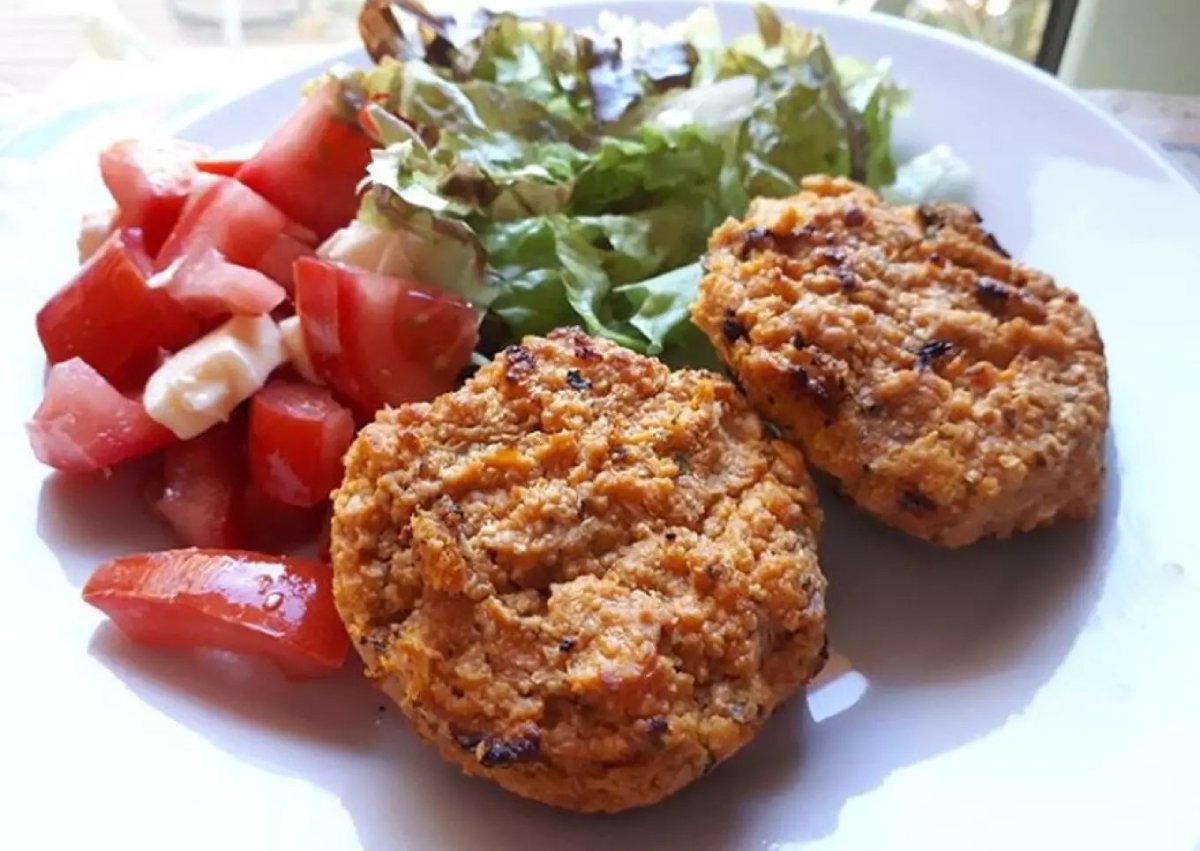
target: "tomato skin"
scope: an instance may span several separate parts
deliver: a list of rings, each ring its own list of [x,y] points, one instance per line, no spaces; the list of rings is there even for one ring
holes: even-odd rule
[[[206,150],[201,146],[178,140],[122,140],[111,145],[100,154],[100,169],[102,178],[121,210],[121,222],[124,226],[140,228],[144,233],[147,250],[155,256],[178,219],[192,189],[197,173],[194,159]]]
[[[361,386],[358,378],[349,367],[348,359],[343,356],[339,310],[341,285],[340,278],[325,261],[301,259],[294,266],[295,299],[305,348],[317,376],[344,397],[349,399],[359,408],[369,407],[369,400],[365,405],[360,401],[374,395],[367,387]]]
[[[237,178],[276,205],[294,220],[313,230],[322,240],[354,218],[358,205],[357,188],[371,160],[372,141],[357,125],[340,120],[335,113],[333,100],[337,95],[336,83],[328,83],[313,93],[237,172]]]
[[[249,456],[251,481],[265,494],[288,505],[307,507],[321,503],[340,482],[343,474],[342,458],[353,440],[355,428],[352,412],[336,401],[327,389],[302,382],[273,379],[252,398],[250,405]]]
[[[306,346],[318,375],[333,389],[352,402],[360,416],[369,417],[380,407],[430,399],[453,388],[477,343],[477,312],[463,300],[395,277],[312,258],[303,258],[295,264],[296,302]]]
[[[174,435],[149,417],[140,401],[125,397],[82,359],[73,358],[51,367],[46,385],[44,400],[26,427],[34,453],[38,460],[60,471],[79,473],[109,468],[123,461],[151,453],[174,441]]]
[[[245,164],[245,159],[225,158],[216,157],[216,158],[205,157],[195,160],[195,166],[199,172],[209,174],[228,177],[234,177],[239,169]]]
[[[187,203],[178,221],[155,260],[156,271],[162,271],[192,251],[202,251],[210,247],[219,252],[227,262],[262,271],[286,288],[291,287],[290,274],[280,281],[277,242],[285,236],[302,243],[311,235],[295,225],[278,209],[251,189],[230,178],[206,175],[204,186]]]
[[[164,452],[162,488],[152,507],[172,528],[185,545],[232,548],[242,546],[242,536],[239,521],[240,492],[245,480],[245,432],[241,423],[235,420],[214,427],[192,439],[174,444]]]
[[[81,268],[37,313],[36,324],[40,341],[51,364],[80,356],[106,379],[122,388],[138,387],[148,374],[160,348],[173,352],[200,336],[200,328],[181,307],[148,285],[149,259],[143,247],[140,231],[127,229],[114,233]]]
[[[342,668],[350,642],[333,604],[330,569],[317,561],[234,550],[208,549],[182,549],[120,557],[98,567],[83,586],[82,599],[104,612],[132,641],[149,646],[167,648],[207,648],[266,657],[279,666],[290,679],[305,679],[331,674]]]

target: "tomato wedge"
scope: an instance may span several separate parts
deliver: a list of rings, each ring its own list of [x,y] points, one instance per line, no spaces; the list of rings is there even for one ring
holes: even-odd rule
[[[43,463],[64,472],[89,472],[107,468],[126,460],[151,453],[176,440],[172,433],[149,417],[140,401],[123,396],[94,369],[78,357],[51,367],[45,389],[44,400],[26,427],[35,456]]]
[[[330,82],[311,94],[298,109],[237,172],[237,178],[277,206],[295,221],[312,229],[322,240],[353,219],[358,207],[357,188],[371,160],[372,141],[357,124],[341,120],[336,113],[334,98],[338,97],[337,84]]]
[[[478,318],[475,309],[461,299],[398,278],[312,258],[303,258],[295,264],[296,303],[307,351],[320,378],[354,405],[359,415],[368,417],[382,406],[429,399],[452,388],[477,343]]]
[[[141,233],[134,228],[115,232],[81,268],[40,310],[36,319],[38,336],[51,364],[79,356],[106,379],[122,388],[138,387],[153,369],[160,349],[175,351],[198,337],[201,330],[195,321],[164,293],[155,290],[147,284],[150,262],[143,247]]]
[[[154,509],[172,528],[183,543],[191,546],[236,547],[242,545],[239,518],[240,493],[245,481],[245,430],[237,420],[214,427],[192,439],[172,445],[164,452],[162,490],[153,503]]]
[[[141,228],[144,234],[147,249],[152,256],[156,254],[174,226],[192,189],[198,171],[193,161],[207,150],[201,146],[178,140],[123,140],[111,145],[100,154],[100,169],[102,178],[120,208],[122,226]]]
[[[351,412],[336,401],[327,389],[301,382],[274,379],[255,394],[250,405],[249,455],[251,481],[266,495],[289,505],[313,506],[327,499],[331,490],[340,483],[343,471],[342,458],[354,437],[354,420]]]
[[[307,244],[316,238],[310,232],[295,225],[285,214],[251,189],[230,178],[206,175],[204,186],[186,205],[180,218],[156,258],[155,268],[161,272],[193,250],[215,249],[230,263],[262,271],[286,288],[291,286],[291,276],[280,269],[279,254],[294,256],[294,243]],[[284,242],[284,250],[277,244]]]
[[[307,679],[335,673],[344,664],[349,642],[332,600],[331,571],[318,561],[235,550],[184,549],[119,557],[96,568],[83,588],[82,599],[104,612],[131,640],[147,646],[169,648],[208,648],[269,658],[291,679]]]
[[[197,316],[212,317],[230,314],[239,315],[263,315],[269,313],[288,297],[285,289],[260,271],[227,262],[216,248],[198,241],[189,246],[181,256],[155,278],[155,282],[176,302]]]

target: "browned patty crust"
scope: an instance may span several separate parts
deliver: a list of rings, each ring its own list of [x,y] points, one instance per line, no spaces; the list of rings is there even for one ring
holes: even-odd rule
[[[1048,275],[1011,260],[970,207],[952,203],[900,206],[885,205],[872,191],[844,179],[814,177],[795,198],[756,201],[744,221],[727,221],[713,235],[693,319],[712,341],[756,408],[803,448],[811,464],[835,477],[849,498],[890,525],[943,546],[961,546],[986,536],[1002,537],[1064,519],[1092,516],[1102,491],[1104,438],[1108,416],[1106,361],[1095,323],[1074,292],[1056,285]]]
[[[775,708],[818,672],[824,658],[824,582],[815,556],[821,516],[801,453],[765,433],[763,423],[729,382],[709,372],[680,371],[569,328],[506,349],[455,393],[380,413],[349,450],[345,482],[335,497],[332,544],[337,606],[372,678],[399,704],[421,734],[468,773],[490,778],[517,794],[578,811],[612,811],[657,802],[745,745]]]

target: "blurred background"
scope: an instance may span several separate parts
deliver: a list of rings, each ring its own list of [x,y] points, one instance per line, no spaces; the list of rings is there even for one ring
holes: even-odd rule
[[[93,110],[100,121],[121,121],[127,135],[137,131],[141,121],[161,123],[257,80],[312,62],[314,46],[356,41],[355,19],[361,0],[0,0],[0,172],[16,138],[18,153],[32,153],[28,126],[82,110]],[[798,4],[888,14],[958,33],[1061,76],[1180,162],[1185,172],[1200,173],[1200,0],[799,0]],[[475,8],[488,0],[426,0],[436,11]],[[40,130],[33,140],[41,150],[51,143]]]
[[[1200,0],[882,0],[808,0],[809,5],[881,12],[955,32],[1061,74],[1071,83],[1091,87],[1152,89],[1156,91],[1200,94],[1200,52],[1194,48],[1200,33]],[[45,83],[46,75],[89,50],[108,59],[137,54],[151,56],[188,46],[290,45],[335,42],[353,38],[357,0],[5,0],[0,6],[0,91],[28,91]]]
[[[809,5],[881,12],[955,32],[1062,75],[1075,85],[1151,89],[1156,91],[1200,94],[1200,52],[1194,48],[1200,33],[1200,0],[881,0],[808,0]],[[336,42],[354,38],[358,0],[5,0],[0,6],[0,91],[26,91],[44,84],[47,74],[89,50],[105,58],[159,54],[187,46],[291,45]]]
[[[0,87],[25,91],[37,87],[54,68],[89,50],[107,56],[140,53],[152,55],[192,45],[279,45],[344,41],[355,37],[354,21],[359,0],[4,0],[0,14]],[[1032,62],[1061,50],[1061,43],[1047,27],[1055,0],[821,0],[811,5],[883,12],[951,30]],[[1056,0],[1060,13],[1075,6],[1077,0]]]

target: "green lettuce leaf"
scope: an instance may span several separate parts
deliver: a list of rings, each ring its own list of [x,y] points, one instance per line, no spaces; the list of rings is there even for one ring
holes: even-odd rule
[[[671,199],[706,195],[716,183],[724,162],[724,153],[721,143],[703,129],[694,125],[671,129],[645,124],[634,138],[603,137],[587,164],[579,171],[571,202],[571,211],[585,214],[628,211],[656,206]]]
[[[822,34],[784,22],[768,6],[755,6],[756,33],[725,43],[711,8],[664,29],[605,13],[597,31],[573,30],[551,21],[488,13],[461,20],[433,14],[412,0],[388,0],[363,7],[364,36],[379,65],[341,80],[352,101],[366,103],[384,147],[373,156],[359,228],[341,241],[340,250],[377,266],[400,266],[420,279],[460,294],[486,310],[489,346],[570,323],[670,363],[718,366],[713,349],[688,320],[699,277],[696,262],[712,229],[727,215],[742,215],[752,197],[795,194],[804,176],[815,173],[845,174],[878,187],[893,183],[910,191],[943,160],[915,162],[897,177],[891,151],[891,124],[906,100],[885,63],[869,64],[832,56]]]
[[[650,94],[689,85],[699,57],[696,48],[681,35],[635,46],[605,33],[574,31],[550,20],[519,17],[511,13],[481,13],[463,22],[448,16],[436,16],[415,0],[371,1],[360,11],[360,29],[369,52],[377,62],[390,58],[408,61],[422,61],[443,71],[448,78],[491,82],[540,105],[553,114],[575,120],[586,118],[602,123],[615,122]]]
[[[798,191],[801,177],[811,173],[843,174],[875,186],[890,182],[895,172],[890,150],[891,119],[904,102],[900,91],[890,83],[887,67],[835,62],[822,35],[782,22],[770,7],[759,5],[755,10],[758,34],[735,41],[726,52],[716,71],[718,81],[748,74],[758,82],[753,111],[740,127],[734,157],[747,196],[784,196]]]
[[[553,328],[578,322],[578,317],[568,297],[564,279],[564,268],[558,256],[558,241],[553,222],[548,216],[508,222],[497,222],[483,229],[480,237],[488,255],[488,276],[490,284],[499,294],[491,306],[491,311],[503,319],[515,340],[527,334],[543,333]]]
[[[680,279],[675,291],[661,292],[650,280],[661,271],[696,259],[708,230],[696,226],[694,211],[684,205],[667,205],[635,214],[567,217],[561,214],[492,225],[480,230],[491,266],[493,284],[501,293],[491,307],[513,330],[515,336],[544,332],[564,324],[580,324],[593,334],[604,337],[638,351],[657,354],[666,350],[671,333],[683,322],[694,293],[695,280]],[[664,312],[663,301],[672,297],[671,307]]]
[[[865,150],[858,155],[864,164],[859,179],[871,186],[878,187],[891,183],[895,178],[895,167],[891,147],[891,128],[893,118],[907,107],[908,96],[890,77],[890,62],[883,60],[872,65],[847,57],[841,57],[836,62],[837,72],[845,91],[845,99],[848,105],[860,115],[862,120],[862,135],[856,142]]]
[[[457,76],[496,84],[530,101],[541,105],[552,114],[577,119],[586,113],[582,89],[581,52],[585,49],[580,39],[564,26],[548,21],[522,20],[511,14],[496,15],[479,37],[461,48],[454,64]]]

